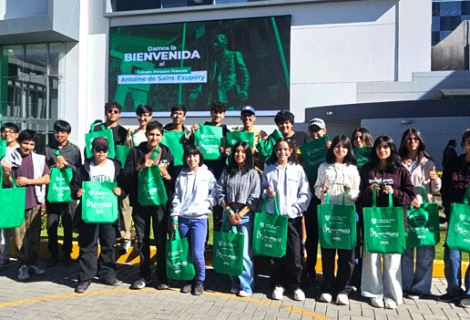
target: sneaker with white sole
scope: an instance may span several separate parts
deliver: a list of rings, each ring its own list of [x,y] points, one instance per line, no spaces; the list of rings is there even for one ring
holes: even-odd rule
[[[234,294],[238,294],[240,290],[237,288],[233,287],[230,289],[230,293]]]
[[[320,301],[328,303],[331,303],[332,301],[332,295],[329,293],[322,293],[320,297]]]
[[[241,290],[238,292],[238,296],[241,297],[247,297],[251,296],[251,293],[249,293],[243,290]]]
[[[27,265],[24,265],[20,267],[18,271],[18,280],[23,281],[30,279],[29,268]]]
[[[344,294],[339,294],[337,295],[336,304],[339,305],[347,305],[349,304],[349,300],[348,295]]]
[[[468,308],[470,307],[470,298],[465,298],[461,300],[459,304],[461,307]]]
[[[394,300],[387,298],[383,300],[385,301],[384,302],[385,308],[390,309],[395,309],[397,308],[397,304]]]
[[[272,299],[277,300],[281,300],[284,296],[284,288],[281,286],[276,286],[272,293]]]
[[[47,272],[46,271],[42,269],[35,265],[31,265],[30,267],[29,265],[29,270],[30,274],[37,275],[43,275]]]
[[[382,299],[380,298],[371,298],[371,304],[373,307],[380,308],[384,308],[384,303]]]
[[[302,301],[305,300],[305,296],[304,292],[300,289],[296,289],[294,292],[294,300],[298,301]]]

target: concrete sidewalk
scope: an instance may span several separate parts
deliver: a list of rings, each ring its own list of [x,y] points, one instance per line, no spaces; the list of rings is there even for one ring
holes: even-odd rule
[[[340,306],[318,302],[319,290],[314,284],[310,284],[305,291],[307,298],[303,302],[294,301],[290,295],[279,301],[271,301],[268,277],[262,274],[255,277],[255,293],[247,298],[240,298],[230,292],[230,281],[228,276],[215,273],[212,269],[207,269],[206,290],[200,297],[178,293],[182,283],[175,281],[170,282],[171,290],[158,291],[151,287],[138,291],[129,290],[130,283],[139,276],[138,264],[119,264],[118,277],[124,283],[117,287],[109,287],[94,281],[86,293],[81,295],[73,293],[77,282],[78,264],[66,268],[61,265],[48,269],[45,276],[34,276],[27,282],[17,282],[17,269],[15,261],[12,259],[8,269],[0,274],[0,319],[7,319],[114,319],[287,319],[410,319],[414,320],[449,319],[470,319],[470,312],[454,304],[438,302],[433,299],[416,301],[405,299],[405,303],[394,310],[377,309],[373,307],[357,293],[350,294],[350,306]],[[444,279],[434,278],[432,292],[435,296],[445,292],[445,283]],[[40,266],[45,268],[46,260],[41,260]]]

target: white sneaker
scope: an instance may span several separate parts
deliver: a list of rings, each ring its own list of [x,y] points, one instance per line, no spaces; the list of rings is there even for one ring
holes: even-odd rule
[[[328,303],[331,303],[332,301],[332,295],[328,293],[322,293],[320,297],[320,301]]]
[[[385,299],[384,300],[385,308],[390,309],[395,309],[397,308],[397,304],[394,300],[387,298]]]
[[[251,296],[251,293],[249,293],[243,290],[239,290],[241,291],[238,291],[238,296],[241,297],[247,297]]]
[[[347,305],[349,304],[349,300],[347,295],[345,294],[338,294],[336,301],[336,304],[339,305]]]
[[[34,265],[30,265],[32,266],[29,266],[29,272],[34,275],[44,275],[46,273],[45,270],[41,269],[38,267]]]
[[[281,286],[276,286],[272,293],[272,299],[277,300],[281,300],[284,296],[284,288]]]
[[[459,304],[461,307],[468,308],[470,307],[470,298],[465,298],[461,300]]]
[[[23,281],[30,279],[29,268],[27,265],[22,265],[18,271],[18,280]]]
[[[298,301],[302,301],[305,300],[305,296],[304,292],[300,289],[296,289],[294,292],[294,300]]]
[[[380,308],[384,308],[384,303],[382,299],[380,298],[371,298],[371,304],[373,307]]]

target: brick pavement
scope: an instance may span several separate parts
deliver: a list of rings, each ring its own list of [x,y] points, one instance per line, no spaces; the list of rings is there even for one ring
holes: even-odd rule
[[[183,295],[178,291],[181,284],[175,281],[170,283],[172,290],[158,291],[151,287],[138,291],[129,290],[129,285],[138,275],[138,266],[130,264],[119,264],[118,278],[123,281],[122,285],[115,287],[106,286],[97,282],[93,282],[86,294],[78,295],[73,292],[76,282],[78,266],[65,267],[59,266],[47,270],[47,274],[43,276],[34,276],[26,283],[16,281],[17,271],[15,263],[11,263],[7,270],[0,274],[0,319],[19,319],[23,320],[36,319],[110,319],[114,320],[125,319],[270,319],[378,319],[422,320],[445,319],[453,320],[462,319],[470,319],[470,311],[452,304],[439,302],[432,300],[422,300],[414,301],[405,299],[405,303],[394,310],[387,310],[374,308],[356,293],[351,293],[350,306],[339,306],[317,302],[319,291],[313,284],[306,289],[307,300],[298,303],[288,296],[281,301],[274,301],[268,298],[269,292],[268,278],[264,275],[257,275],[255,292],[251,297],[241,298],[229,293],[230,283],[228,276],[217,274],[211,269],[207,269],[206,292],[201,296]],[[441,295],[445,289],[445,280],[434,277],[432,291],[434,295]],[[44,266],[46,261],[42,261],[39,265]]]

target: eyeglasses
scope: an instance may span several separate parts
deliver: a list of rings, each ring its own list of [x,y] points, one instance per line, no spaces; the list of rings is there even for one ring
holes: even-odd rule
[[[409,142],[410,142],[414,141],[419,142],[419,138],[415,137],[410,137],[406,140]]]
[[[16,133],[15,131],[6,129],[1,132],[1,133],[6,135],[10,134],[8,135],[12,135]]]
[[[105,146],[100,145],[96,147],[95,148],[95,152],[100,153],[98,152],[102,152],[104,153],[108,152],[108,148]]]
[[[363,136],[356,136],[355,135],[354,140],[362,140],[360,141],[364,140]]]
[[[150,118],[153,116],[147,113],[144,114],[140,114],[136,116],[139,118]]]
[[[118,114],[121,112],[117,109],[108,109],[107,112],[109,114]]]

